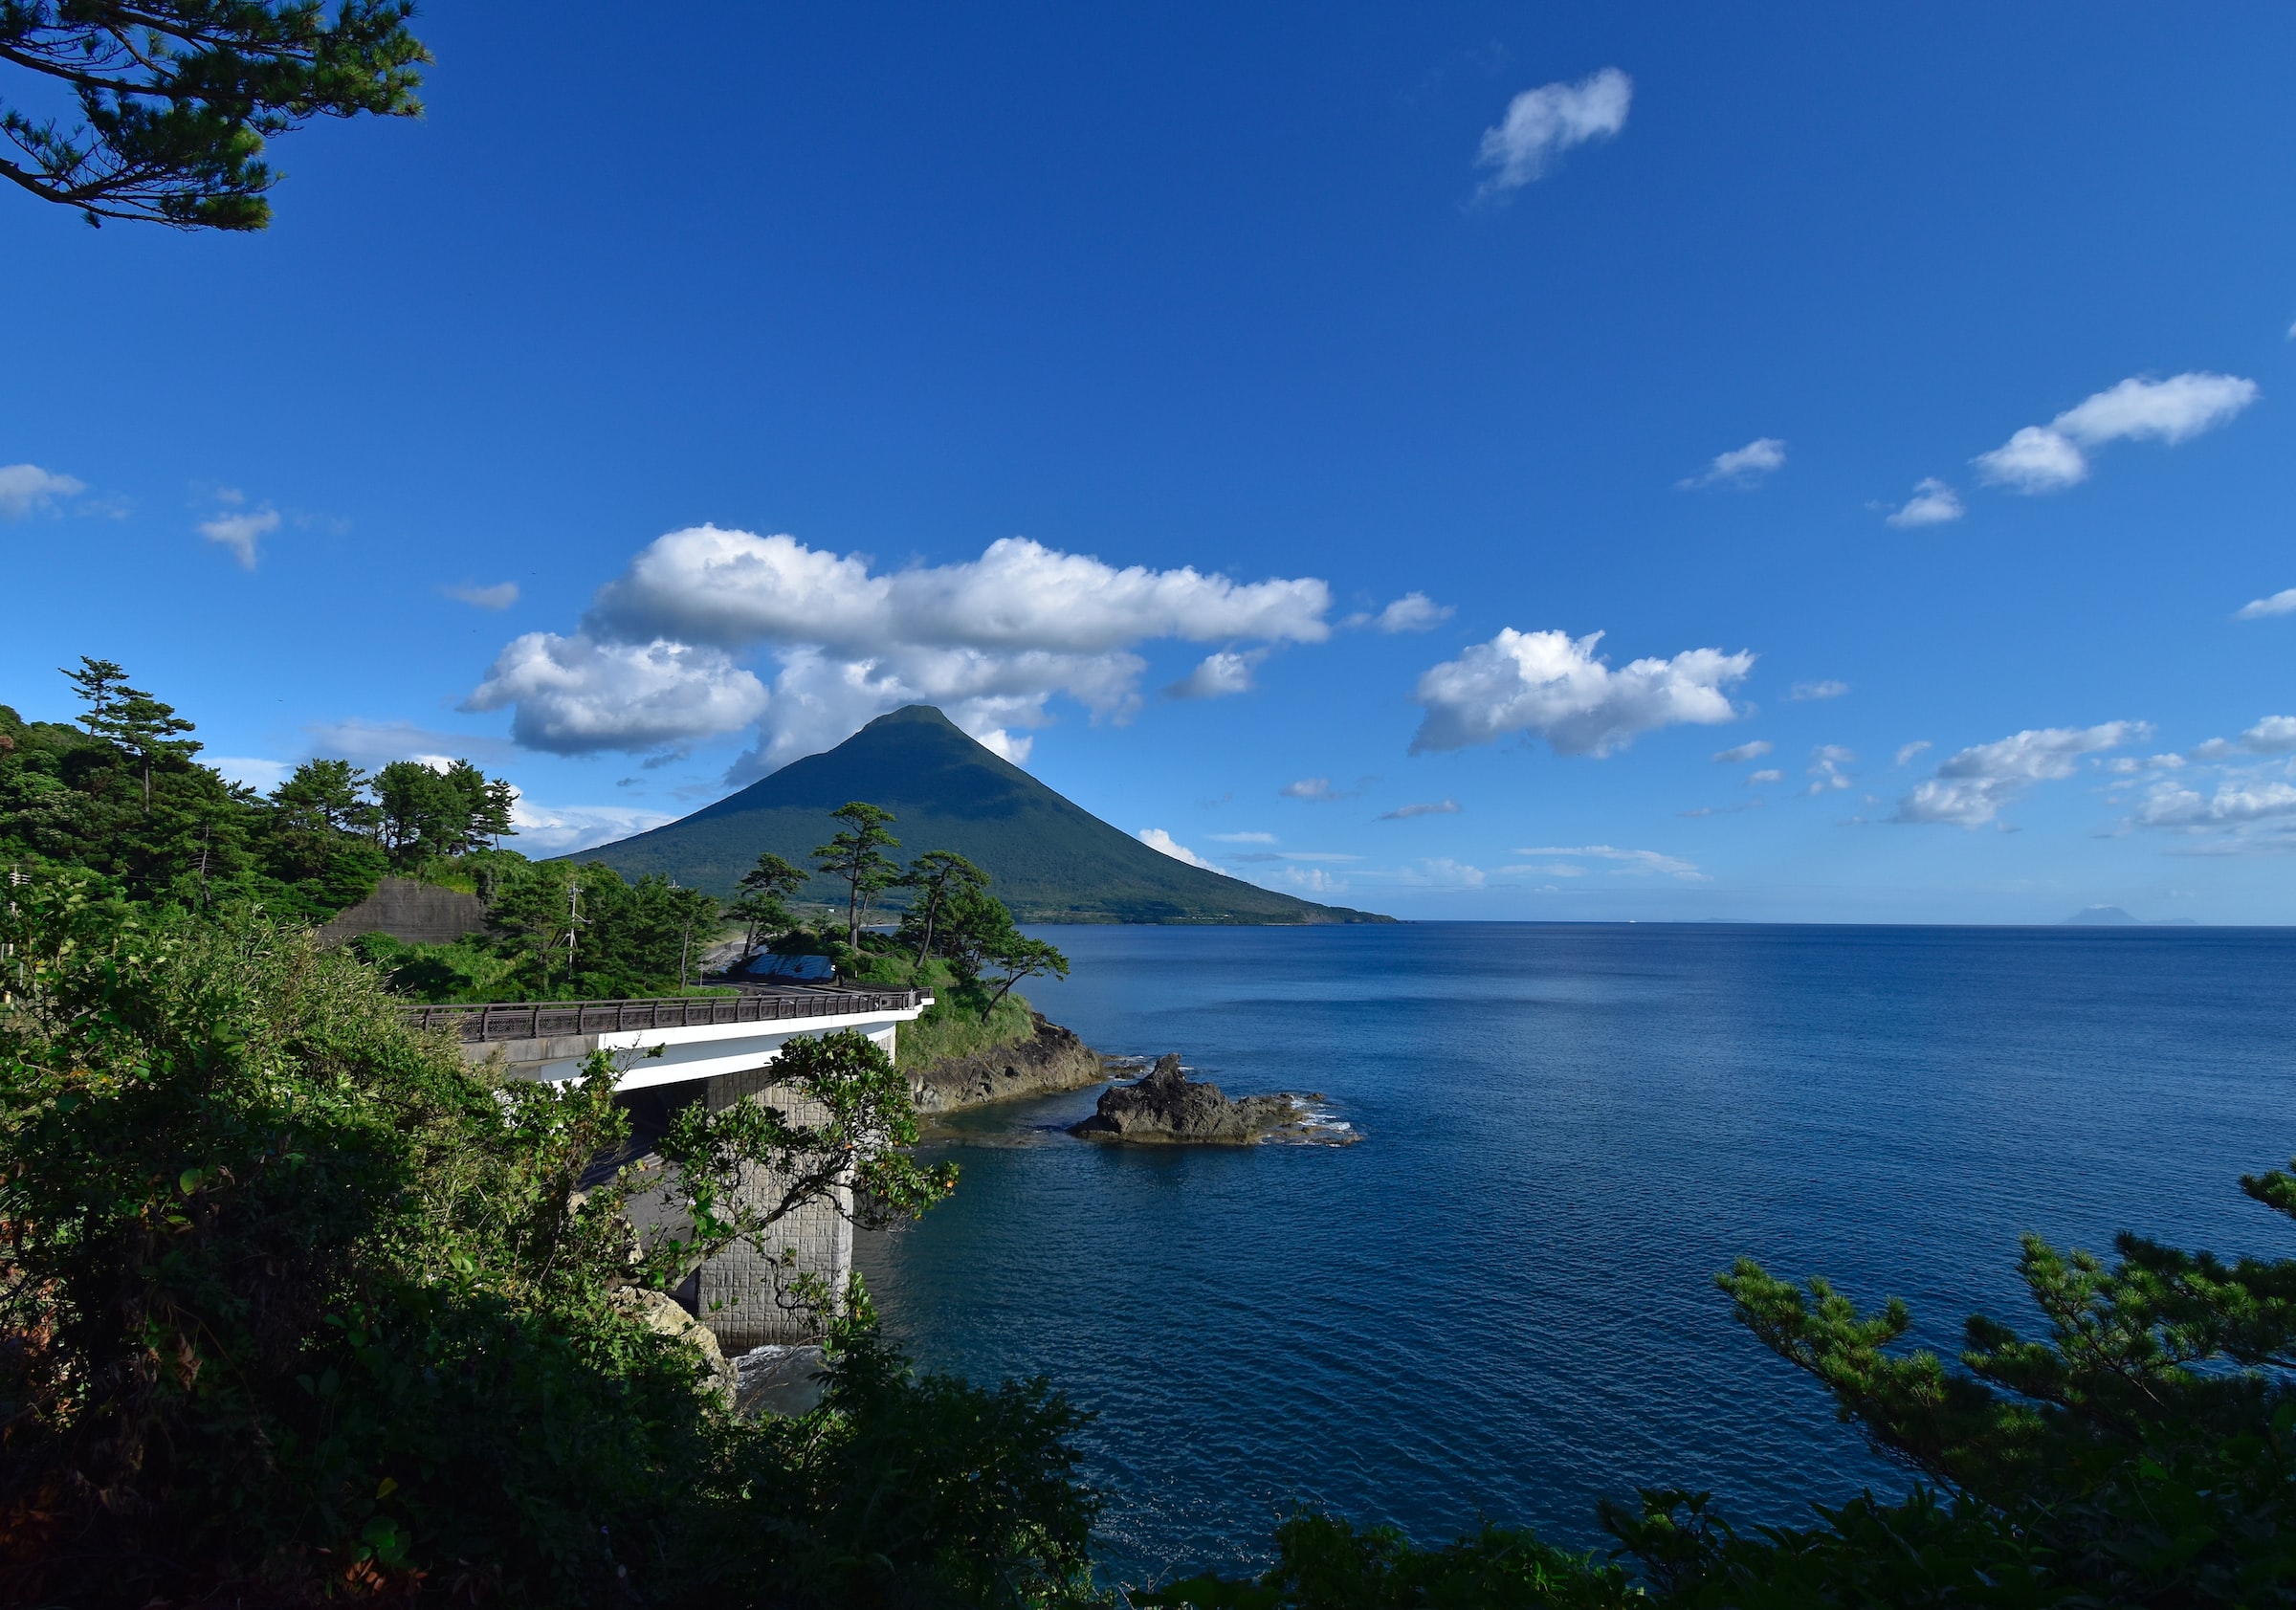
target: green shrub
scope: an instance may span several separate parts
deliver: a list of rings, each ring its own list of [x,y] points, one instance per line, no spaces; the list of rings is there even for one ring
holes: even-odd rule
[[[700,1356],[632,1319],[611,1294],[630,1279],[662,1279],[704,1247],[659,1245],[634,1265],[615,1186],[578,1190],[590,1160],[628,1135],[608,1066],[570,1088],[493,1083],[446,1039],[409,1032],[368,967],[263,922],[202,923],[177,914],[124,917],[71,878],[41,878],[0,917],[11,972],[0,1011],[0,1224],[10,1249],[0,1335],[0,1601],[133,1607],[154,1602],[290,1604],[369,1598],[554,1605],[1049,1603],[1080,1588],[1093,1500],[1073,1477],[1076,1412],[1040,1383],[986,1391],[911,1372],[856,1302],[836,1332],[828,1404],[800,1421],[744,1423],[703,1391]],[[675,1139],[691,1189],[788,1147],[834,1153],[850,1134],[914,1135],[902,1081],[858,1035],[824,1040],[812,1061],[836,1087],[827,1132],[794,1132],[753,1103],[692,1116]],[[866,1180],[897,1209],[923,1206],[948,1181],[882,1155]]]

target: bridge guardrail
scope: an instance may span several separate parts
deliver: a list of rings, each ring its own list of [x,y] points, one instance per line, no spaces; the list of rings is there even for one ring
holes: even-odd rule
[[[746,993],[738,997],[660,998],[601,1001],[406,1005],[400,1011],[410,1026],[452,1028],[463,1042],[541,1039],[563,1036],[812,1018],[913,1009],[931,1000],[928,992],[914,990]]]

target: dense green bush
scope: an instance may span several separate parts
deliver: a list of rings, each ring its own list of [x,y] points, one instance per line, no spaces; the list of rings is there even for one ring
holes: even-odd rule
[[[740,1225],[710,1210],[708,1190],[753,1158],[832,1155],[864,1133],[893,1139],[862,1194],[893,1213],[923,1206],[949,1182],[904,1160],[906,1086],[857,1035],[811,1058],[833,1116],[822,1132],[793,1130],[752,1103],[690,1116],[671,1141],[689,1190],[690,1239],[634,1246],[614,1181],[580,1190],[585,1170],[627,1135],[607,1067],[571,1088],[498,1082],[444,1040],[408,1032],[369,968],[266,923],[125,912],[89,895],[90,879],[47,876],[16,891],[0,927],[8,978],[0,1013],[0,1228],[8,1246],[0,1326],[0,1598],[11,1602],[285,1604],[370,1598],[548,1604],[1049,1602],[1081,1584],[1093,1500],[1073,1476],[1074,1412],[1041,1383],[987,1391],[910,1372],[857,1303],[837,1327],[829,1402],[802,1420],[746,1423],[726,1412],[694,1350],[647,1330],[615,1296],[630,1283],[662,1284]]]

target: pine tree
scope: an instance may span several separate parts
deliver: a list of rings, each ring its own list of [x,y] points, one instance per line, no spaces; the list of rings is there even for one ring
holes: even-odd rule
[[[857,950],[864,900],[892,884],[900,870],[883,851],[900,845],[883,827],[896,819],[891,813],[865,802],[848,802],[831,815],[849,826],[813,851],[818,871],[849,883],[848,943]]]

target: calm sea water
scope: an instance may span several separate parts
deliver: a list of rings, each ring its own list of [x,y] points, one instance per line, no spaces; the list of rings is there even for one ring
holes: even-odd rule
[[[1742,1253],[1794,1277],[1822,1272],[1862,1301],[1907,1297],[1929,1342],[1951,1349],[1969,1311],[2031,1321],[2014,1268],[2020,1231],[2105,1250],[2122,1227],[2219,1250],[2296,1251],[2282,1222],[2239,1195],[2235,1180],[2296,1151],[2296,931],[1421,924],[1326,929],[1046,929],[1075,964],[1071,981],[1035,991],[1039,1007],[1111,1053],[1173,1051],[1231,1092],[1317,1090],[1366,1137],[1359,1145],[1157,1152],[1094,1148],[1048,1128],[1090,1112],[1096,1091],[982,1111],[944,1150],[963,1170],[959,1194],[914,1229],[869,1241],[862,1261],[887,1319],[924,1363],[982,1379],[1045,1374],[1099,1417],[1085,1438],[1093,1477],[1111,1491],[1102,1552],[1128,1577],[1263,1558],[1274,1518],[1301,1499],[1432,1536],[1498,1517],[1590,1546],[1596,1497],[1661,1484],[1711,1489],[1739,1519],[1802,1519],[1804,1503],[1901,1485],[1809,1383],[1737,1328],[1711,1277]]]

